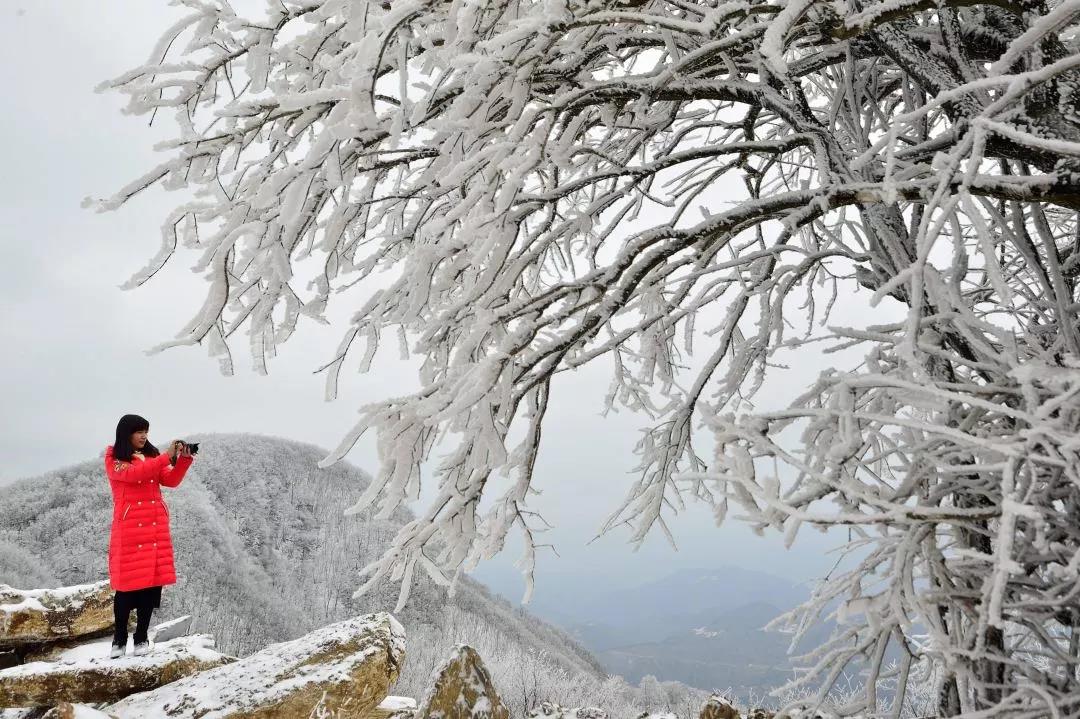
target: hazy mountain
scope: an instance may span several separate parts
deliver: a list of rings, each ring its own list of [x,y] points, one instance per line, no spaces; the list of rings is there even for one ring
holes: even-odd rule
[[[806,588],[767,573],[730,566],[713,568],[681,569],[659,580],[636,585],[612,586],[599,575],[552,573],[538,577],[535,597],[529,608],[536,615],[558,624],[598,657],[606,669],[635,682],[650,674],[662,680],[675,680],[705,689],[730,689],[740,696],[761,695],[791,678],[788,635],[763,629],[768,622],[809,595]],[[515,599],[516,579],[508,574],[484,573],[485,582],[504,595]],[[825,627],[816,627],[801,646],[811,646],[825,638]]]
[[[614,630],[612,642],[621,636],[631,636],[636,641],[662,640],[672,632],[699,625],[710,617],[748,604],[767,602],[785,608],[795,605],[807,595],[807,590],[784,579],[766,573],[730,566],[713,568],[681,569],[659,579],[640,584],[612,582],[600,572],[576,573],[545,572],[537,578],[535,593],[528,607],[531,613],[563,626],[604,636],[607,630]],[[511,600],[520,600],[520,574],[481,569],[478,574],[489,587]]]
[[[641,642],[657,641],[699,626],[712,616],[719,616],[747,605],[765,603],[781,608],[794,607],[807,593],[786,580],[763,573],[730,566],[711,569],[686,569],[677,571],[661,579],[623,590],[609,592],[579,609],[590,617],[603,617],[605,623],[624,636],[632,636]],[[629,633],[625,631],[635,627],[636,631]]]
[[[675,679],[703,688],[731,689],[735,694],[744,697],[754,693],[760,695],[792,678],[791,666],[787,654],[790,638],[783,634],[764,630],[764,626],[781,612],[780,606],[765,602],[754,602],[714,616],[707,622],[693,627],[696,622],[690,621],[690,628],[671,635],[660,641],[617,646],[598,653],[607,669],[620,673],[630,681],[636,681],[651,673],[661,679]],[[816,631],[810,641],[822,639],[821,631]]]

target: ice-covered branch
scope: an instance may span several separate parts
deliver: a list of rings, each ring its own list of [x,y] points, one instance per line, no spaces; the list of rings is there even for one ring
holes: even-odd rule
[[[514,528],[525,538],[523,569],[529,579],[541,521],[527,503],[544,481],[535,465],[556,373],[610,360],[613,377],[604,402],[648,414],[632,486],[618,488],[607,530],[629,525],[638,542],[693,497],[794,543],[803,527],[848,527],[850,568],[830,574],[809,603],[786,618],[797,631],[823,612],[842,619],[832,640],[806,656],[809,713],[844,672],[860,672],[865,688],[845,713],[899,713],[931,681],[937,700],[927,714],[1019,717],[1080,712],[1076,649],[1080,642],[1080,325],[1080,226],[1080,59],[1076,2],[884,0],[746,2],[557,0],[474,3],[274,0],[261,16],[244,17],[229,4],[180,0],[187,14],[164,33],[146,61],[104,86],[129,96],[128,112],[154,116],[170,109],[177,129],[162,162],[98,205],[113,210],[155,183],[193,195],[163,222],[160,250],[126,286],[147,282],[174,253],[194,250],[210,286],[200,311],[169,345],[204,343],[230,373],[235,332],[247,329],[250,357],[261,372],[303,317],[324,323],[331,300],[353,311],[336,354],[322,362],[331,399],[348,362],[370,371],[385,331],[421,361],[416,392],[371,403],[323,464],[343,458],[366,430],[376,433],[379,471],[357,505],[388,513],[419,495],[423,467],[436,499],[399,533],[386,555],[365,569],[369,583],[400,580],[402,602],[417,568],[445,584],[501,549]],[[849,359],[807,386],[786,385],[792,353],[813,346]],[[859,303],[873,319],[856,328],[830,321],[838,304]],[[754,409],[755,396],[781,387],[792,397],[787,408]],[[711,459],[699,448],[710,433],[717,444]],[[501,497],[489,497],[497,477],[509,481]]]

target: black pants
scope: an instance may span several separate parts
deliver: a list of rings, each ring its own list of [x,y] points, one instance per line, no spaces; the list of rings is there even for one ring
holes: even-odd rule
[[[161,587],[157,586],[143,589],[128,591],[115,591],[113,600],[114,618],[115,625],[113,643],[117,645],[126,645],[127,639],[127,628],[131,609],[136,609],[136,630],[134,636],[134,643],[147,642],[147,634],[153,609],[160,607]]]

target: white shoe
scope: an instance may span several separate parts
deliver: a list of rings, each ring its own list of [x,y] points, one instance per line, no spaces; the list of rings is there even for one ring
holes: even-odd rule
[[[134,646],[134,655],[139,656],[145,655],[150,652],[150,647],[149,642],[143,642],[141,643],[136,643]]]
[[[125,650],[126,647],[122,645],[112,644],[110,651],[110,658],[116,658],[124,656]]]

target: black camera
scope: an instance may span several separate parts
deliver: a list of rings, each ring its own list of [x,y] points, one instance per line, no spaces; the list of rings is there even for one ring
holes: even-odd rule
[[[193,455],[197,454],[199,447],[199,443],[192,443],[183,441],[184,445],[190,452]]]

